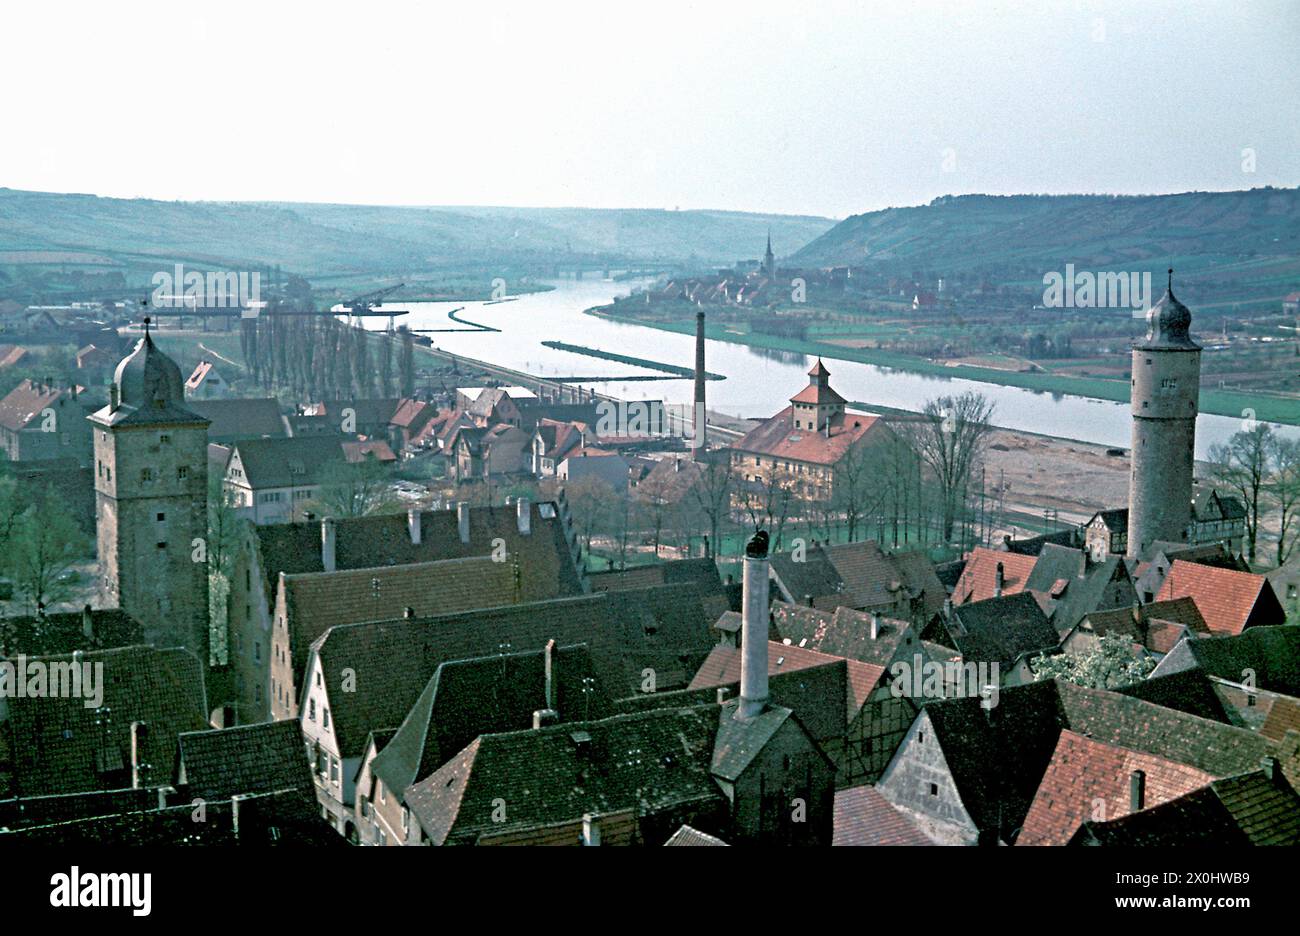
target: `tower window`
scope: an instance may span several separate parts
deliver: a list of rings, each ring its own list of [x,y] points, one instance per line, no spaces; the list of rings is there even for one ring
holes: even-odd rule
[[[181,466],[177,468],[177,480],[185,480],[189,477],[188,466]]]
[[[165,521],[165,513],[159,512],[156,516],[157,521],[161,522]]]
[[[160,444],[170,444],[171,439],[169,434],[160,434],[159,439]]]
[[[152,482],[154,479],[154,472],[152,468],[142,468],[140,474],[140,480],[143,482]]]
[[[164,550],[167,545],[165,541],[156,543],[157,549]]]

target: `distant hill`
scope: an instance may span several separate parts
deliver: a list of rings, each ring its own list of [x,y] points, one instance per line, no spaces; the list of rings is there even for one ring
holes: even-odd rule
[[[849,217],[794,254],[787,262],[801,266],[892,266],[902,270],[926,270],[938,273],[997,271],[1009,279],[1018,271],[1034,276],[1036,271],[1061,270],[1070,262],[1078,269],[1139,270],[1160,268],[1170,262],[1182,272],[1204,271],[1227,264],[1275,265],[1284,278],[1300,254],[1300,189],[1264,188],[1223,193],[1203,192],[1154,196],[945,196],[924,206],[889,209]]]
[[[833,219],[717,211],[691,211],[350,206],[333,204],[178,202],[31,192],[0,188],[0,267],[9,264],[79,264],[91,267],[158,268],[159,260],[219,264],[231,269],[279,264],[287,271],[313,277],[494,264],[540,265],[573,257],[637,261],[694,261],[713,264],[761,256],[769,227],[774,241],[790,252],[832,228]]]

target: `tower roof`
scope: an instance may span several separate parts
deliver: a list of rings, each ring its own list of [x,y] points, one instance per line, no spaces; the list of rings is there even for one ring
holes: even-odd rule
[[[1149,309],[1146,316],[1148,329],[1145,338],[1137,342],[1137,347],[1158,350],[1199,350],[1200,346],[1190,338],[1191,311],[1172,293],[1172,267],[1170,270],[1167,290],[1158,302]]]
[[[149,331],[149,319],[145,318],[145,334],[131,353],[118,364],[113,380],[118,406],[108,406],[94,415],[98,421],[114,425],[126,423],[174,423],[179,422],[204,423],[208,421],[185,407],[184,382],[178,365],[156,346]]]
[[[818,377],[829,377],[829,371],[825,366],[820,357],[819,357],[813,367],[808,371],[809,376]]]

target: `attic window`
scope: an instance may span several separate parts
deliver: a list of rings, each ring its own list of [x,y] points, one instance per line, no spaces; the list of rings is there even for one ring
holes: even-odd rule
[[[929,791],[931,796],[938,796],[938,786],[934,783],[929,783]]]

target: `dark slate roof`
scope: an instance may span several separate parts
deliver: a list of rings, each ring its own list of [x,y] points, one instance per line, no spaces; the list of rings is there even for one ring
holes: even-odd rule
[[[546,708],[544,650],[442,662],[400,727],[372,762],[371,770],[390,790],[401,791],[431,774],[480,735],[531,729],[534,712]],[[558,647],[554,654],[556,709],[563,721],[584,721],[611,716],[614,711],[595,673],[589,651],[585,646]]]
[[[1071,841],[1075,845],[1125,846],[1259,846],[1300,844],[1300,796],[1283,780],[1273,781],[1261,770],[1215,781],[1196,791],[1157,806],[1110,821],[1084,823]]]
[[[175,762],[178,734],[208,728],[202,665],[192,653],[181,649],[161,650],[138,646],[85,653],[81,662],[93,666],[102,662],[102,710],[86,707],[84,697],[7,698],[14,751],[13,774],[15,793],[27,796],[108,789],[130,784],[130,724],[136,720],[148,724],[143,760],[150,766],[144,780],[153,784],[167,779]],[[73,656],[39,658],[39,662],[72,663]]]
[[[1189,670],[1158,676],[1151,676],[1131,686],[1116,691],[1126,695],[1223,724],[1232,724],[1231,720],[1209,678],[1201,670]]]
[[[842,605],[861,609],[895,604],[900,589],[910,597],[923,599],[922,611],[928,616],[942,609],[948,591],[936,574],[934,567],[923,551],[887,553],[876,541],[868,541],[813,547],[797,562],[791,554],[777,553],[771,559],[776,576],[795,602],[805,602],[811,595],[813,607],[830,610]]]
[[[346,464],[344,450],[339,438],[331,436],[305,436],[290,438],[259,438],[245,439],[234,443],[233,448],[241,461],[245,477],[252,488],[258,489],[322,484],[326,477],[329,468]]]
[[[684,684],[713,643],[708,618],[696,586],[685,584],[491,608],[430,618],[335,626],[313,644],[330,685],[337,685],[343,668],[355,670],[357,691],[330,697],[335,733],[343,756],[360,754],[370,730],[400,726],[441,663],[511,651],[538,650],[552,638],[562,645],[587,643],[601,679],[611,697],[640,691],[645,667],[655,670],[658,689],[670,689]]]
[[[1098,518],[1102,520],[1105,526],[1113,533],[1122,533],[1128,530],[1128,508],[1116,508],[1099,511],[1089,520],[1088,525]]]
[[[178,366],[155,345],[148,331],[132,352],[118,364],[114,376],[114,383],[118,389],[119,406],[115,411],[106,405],[90,417],[95,423],[106,426],[143,425],[205,424],[207,419],[190,410],[184,398],[183,381]]]
[[[732,700],[719,707],[717,735],[712,757],[712,772],[721,779],[733,782],[739,779],[756,757],[787,721],[796,720],[793,711],[782,706],[769,705],[761,712],[746,720],[738,717],[739,700]]]
[[[900,647],[919,646],[918,637],[907,622],[885,617],[880,617],[880,628],[876,639],[871,638],[871,614],[842,607],[832,613],[774,600],[772,604],[772,637],[790,641],[792,645],[847,659],[883,666],[890,664]]]
[[[773,573],[795,602],[802,603],[811,597],[813,607],[821,607],[831,610],[842,604],[850,603],[851,599],[842,595],[845,584],[824,550],[819,545],[808,549],[803,561],[795,561],[791,554],[777,553],[769,557]]]
[[[1060,639],[1034,597],[1025,591],[1014,594],[970,603],[954,607],[948,629],[965,662],[998,663],[1001,667],[1009,669],[1025,656],[1055,649]]]
[[[525,580],[540,583],[552,577],[559,582],[558,595],[578,595],[583,589],[560,514],[555,502],[531,503],[530,534],[519,533],[515,507],[471,507],[469,513],[470,542],[460,542],[456,509],[420,513],[421,543],[412,543],[405,513],[336,519],[336,569],[345,570],[492,555],[495,540],[503,539],[507,556],[514,557],[530,572]],[[267,593],[272,595],[279,573],[323,572],[320,523],[261,524],[252,529],[259,554],[259,564],[266,576]]]
[[[1091,612],[1106,609],[1105,592],[1111,581],[1132,581],[1122,556],[1111,555],[1099,563],[1093,562],[1082,549],[1045,544],[1026,581],[1025,589],[1047,597],[1052,623],[1060,635],[1065,633]],[[1131,599],[1123,603],[1130,606],[1137,599],[1136,590],[1130,587]]]
[[[211,801],[241,795],[296,789],[310,795],[315,792],[300,727],[296,720],[268,722],[224,729],[182,733],[178,739],[177,784],[181,782],[182,772],[188,795]]]
[[[1040,554],[1044,545],[1051,544],[1069,547],[1075,547],[1080,545],[1080,537],[1077,529],[1073,527],[1067,527],[1063,529],[1020,540],[1006,539],[1004,543],[1006,551],[1017,554],[1035,556]]]
[[[1158,665],[1153,674],[1159,675],[1197,668],[1212,676],[1236,683],[1242,682],[1247,670],[1253,671],[1254,684],[1257,688],[1292,696],[1300,696],[1300,625],[1249,628],[1239,635],[1181,641]]]
[[[728,843],[720,839],[697,830],[688,825],[682,825],[664,844],[665,846],[684,847],[688,846],[707,847],[728,846]]]
[[[88,640],[83,631],[84,620],[83,612],[46,614],[42,617],[29,616],[0,618],[0,656],[39,656],[69,654],[77,650],[109,649],[143,643],[143,632],[141,624],[119,609],[95,610],[89,612],[93,630],[93,638]]]
[[[210,442],[227,442],[247,439],[268,438],[283,438],[287,436],[287,430],[277,401],[273,398],[191,400],[186,404],[192,411],[209,420],[208,438]]]
[[[692,582],[700,586],[702,593],[713,591],[721,592],[723,583],[713,559],[700,557],[658,563],[617,571],[596,573],[589,576],[592,591],[608,591],[647,587],[656,585]]]
[[[235,834],[231,801],[208,802],[204,807],[204,822],[194,822],[195,807],[190,801],[160,809],[126,812],[26,828],[0,835],[0,846],[73,846],[104,845],[118,847],[125,845],[182,846],[308,846],[345,847],[347,842],[322,819],[314,795],[309,799],[301,791],[289,790],[251,796],[241,801],[239,807],[239,834]]]
[[[497,835],[580,819],[585,814],[634,810],[638,815],[669,814],[678,809],[721,804],[722,796],[709,770],[718,722],[717,714],[708,708],[658,709],[596,721],[566,724],[540,729],[480,736],[433,774],[406,790],[406,803],[430,840],[436,845],[472,843],[482,834]],[[493,820],[501,799],[506,801],[504,822]]]

